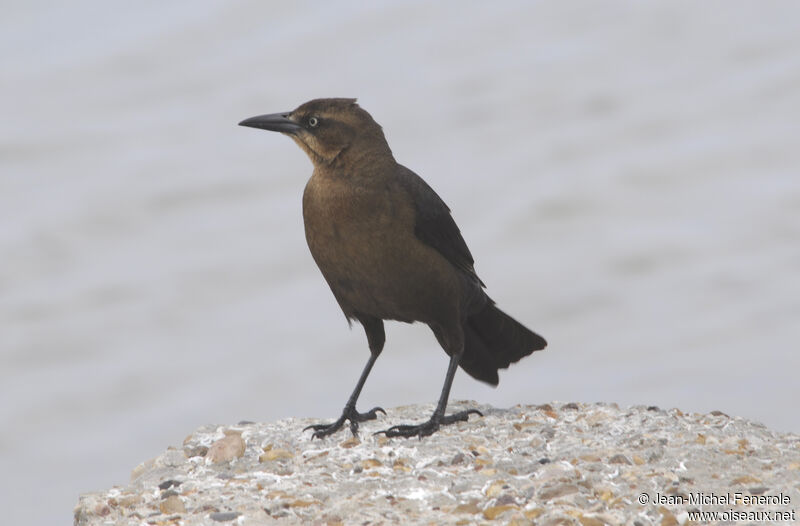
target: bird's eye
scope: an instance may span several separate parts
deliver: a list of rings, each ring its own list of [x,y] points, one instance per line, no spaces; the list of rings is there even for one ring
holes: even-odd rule
[[[313,116],[309,118],[308,121],[309,126],[313,128],[318,126],[319,122],[319,120],[317,117],[313,117]]]

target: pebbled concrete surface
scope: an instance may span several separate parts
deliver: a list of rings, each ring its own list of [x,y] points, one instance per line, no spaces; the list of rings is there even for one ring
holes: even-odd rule
[[[313,440],[301,429],[313,422],[308,419],[291,419],[268,423],[204,426],[187,437],[184,444],[134,468],[130,485],[81,496],[75,511],[76,526],[120,525],[297,524],[464,524],[483,523],[597,526],[607,524],[661,525],[740,522],[797,523],[796,509],[800,499],[800,435],[775,433],[760,424],[722,413],[692,414],[646,406],[621,408],[614,404],[555,403],[499,409],[464,401],[451,404],[450,411],[478,407],[486,416],[453,425],[426,439],[389,439],[372,433],[394,424],[421,421],[429,416],[433,406],[407,406],[390,409],[385,417],[363,424],[357,439],[346,429],[324,440]],[[691,515],[697,511],[728,514],[702,518]]]

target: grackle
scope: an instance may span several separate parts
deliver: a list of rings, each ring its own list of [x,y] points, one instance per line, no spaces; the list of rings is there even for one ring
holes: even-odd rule
[[[475,409],[445,415],[452,381],[458,366],[476,379],[497,386],[499,370],[546,346],[545,340],[497,308],[474,269],[473,258],[446,204],[422,178],[395,161],[381,127],[352,98],[312,99],[293,111],[259,116],[242,121],[240,125],[283,133],[293,139],[315,166],[302,197],[306,240],[314,259],[349,322],[356,320],[364,327],[371,355],[338,421],[309,426],[317,439],[335,433],[347,420],[354,435],[360,422],[377,418],[379,406],[363,414],[356,410],[356,403],[363,386],[385,343],[383,319],[410,323],[418,321],[427,324],[450,359],[438,404],[429,420],[419,425],[397,425],[380,432],[387,436],[422,437],[436,432],[441,426],[467,420],[470,414],[481,414]]]

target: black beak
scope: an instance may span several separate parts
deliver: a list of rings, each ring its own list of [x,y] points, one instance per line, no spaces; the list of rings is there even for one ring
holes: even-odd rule
[[[240,122],[238,125],[290,134],[296,133],[302,127],[288,118],[290,112],[280,113],[262,115],[246,119]]]

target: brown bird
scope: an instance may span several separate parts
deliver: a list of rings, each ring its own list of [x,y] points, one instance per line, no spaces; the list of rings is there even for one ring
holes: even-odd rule
[[[475,409],[445,415],[451,385],[458,365],[475,379],[497,386],[499,370],[546,346],[546,341],[498,309],[484,291],[484,285],[474,270],[472,256],[446,204],[421,177],[395,161],[380,125],[351,98],[314,99],[289,112],[263,115],[243,120],[240,125],[283,133],[293,139],[311,160],[315,168],[303,194],[303,213],[307,243],[313,257],[349,322],[359,321],[365,330],[371,355],[339,419],[332,423],[309,426],[318,438],[333,434],[348,421],[354,435],[360,422],[376,418],[380,406],[361,414],[355,409],[358,396],[385,343],[383,320],[427,323],[450,360],[438,404],[430,419],[420,425],[397,425],[380,432],[388,436],[426,436],[451,423],[467,420],[470,414],[481,414]]]

